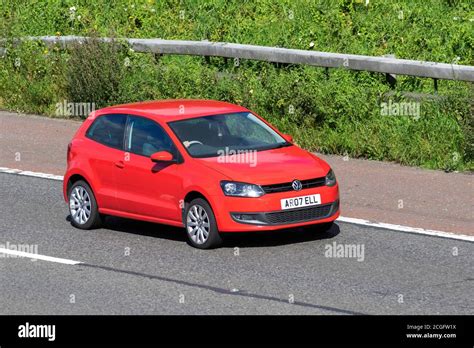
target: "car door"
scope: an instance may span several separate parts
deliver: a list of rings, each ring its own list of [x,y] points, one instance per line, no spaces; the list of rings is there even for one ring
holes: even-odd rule
[[[93,173],[95,194],[100,208],[117,210],[117,179],[123,157],[123,147],[124,133],[127,119],[127,115],[119,114],[106,114],[98,117],[86,131],[86,136],[87,140],[84,148],[88,158],[89,165]]]
[[[182,180],[180,174],[180,165],[176,163],[151,162],[150,156],[155,152],[166,151],[171,152],[176,159],[179,155],[178,151],[169,136],[157,122],[145,117],[129,115],[126,128],[124,155],[126,159],[118,181],[120,197],[118,197],[120,208],[124,212],[166,220],[181,221],[181,210],[179,199],[182,195]]]

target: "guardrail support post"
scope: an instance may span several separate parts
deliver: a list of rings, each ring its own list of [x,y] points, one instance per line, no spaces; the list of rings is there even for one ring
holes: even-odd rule
[[[155,62],[158,62],[163,55],[164,54],[157,53],[155,53],[153,54]]]
[[[434,78],[433,80],[434,82],[434,86],[435,94],[439,93],[438,92],[438,79]]]
[[[396,79],[396,75],[392,74],[386,73],[386,80],[392,89],[395,89],[397,80]]]
[[[395,89],[396,85],[396,75],[394,74],[386,73],[385,76],[386,76],[386,80],[389,84],[392,89]],[[383,55],[383,57],[392,58],[396,58],[395,54],[385,54],[387,55]]]

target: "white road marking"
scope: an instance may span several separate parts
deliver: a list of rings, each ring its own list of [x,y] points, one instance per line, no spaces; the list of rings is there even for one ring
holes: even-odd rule
[[[83,263],[81,262],[67,259],[59,258],[48,256],[32,253],[25,252],[9,249],[4,248],[0,248],[0,254],[4,254],[16,256],[18,257],[29,258],[35,260],[40,260],[58,263],[70,265],[75,265]],[[1,256],[5,257],[5,255]]]
[[[367,220],[356,218],[346,217],[340,216],[337,220],[342,222],[373,227],[403,232],[418,234],[447,238],[467,241],[474,242],[474,236],[465,235],[461,234],[456,234],[448,232],[412,227],[393,224],[378,222],[372,222]]]
[[[63,176],[44,173],[28,171],[24,171],[19,169],[13,169],[4,167],[0,167],[0,173],[5,173],[21,175],[25,176],[36,177],[54,180],[61,181],[63,180]]]
[[[472,236],[447,232],[399,225],[380,222],[370,222],[372,221],[361,219],[341,216],[336,220],[343,222],[359,225],[374,227],[396,231],[410,233],[426,235],[467,241],[474,242],[474,236]],[[7,173],[42,178],[60,181],[64,180],[62,176],[44,173],[34,172],[8,168],[4,167],[0,167],[0,173]]]

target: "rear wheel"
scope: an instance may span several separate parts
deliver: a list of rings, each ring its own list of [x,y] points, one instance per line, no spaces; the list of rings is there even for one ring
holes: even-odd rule
[[[214,214],[210,206],[207,201],[201,198],[196,198],[186,205],[185,215],[185,219],[184,223],[189,243],[193,246],[200,249],[208,249],[218,247],[222,242],[222,240],[218,230]]]
[[[99,227],[102,221],[101,216],[99,213],[97,203],[91,188],[85,181],[79,180],[72,185],[68,193],[69,203],[69,208],[72,226],[82,229],[90,229]]]

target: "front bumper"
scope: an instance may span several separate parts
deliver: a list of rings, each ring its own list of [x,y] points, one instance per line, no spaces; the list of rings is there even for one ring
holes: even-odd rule
[[[296,191],[266,194],[258,198],[248,198],[223,196],[213,197],[211,204],[215,214],[219,230],[225,232],[244,232],[274,230],[334,221],[338,217],[340,212],[339,205],[339,195],[338,184],[332,187],[326,186]],[[286,198],[290,198],[313,194],[321,194],[321,205],[310,206],[294,209],[282,210],[280,200]]]
[[[326,219],[338,212],[339,208],[339,200],[331,203],[288,210],[283,210],[268,212],[234,212],[230,214],[233,220],[239,223],[257,225],[277,226],[318,221],[316,220]]]

